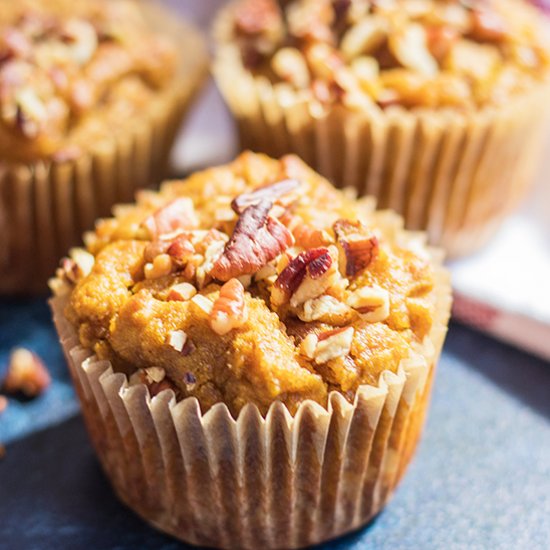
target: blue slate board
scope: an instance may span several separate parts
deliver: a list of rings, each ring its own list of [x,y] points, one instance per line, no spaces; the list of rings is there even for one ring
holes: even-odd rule
[[[550,365],[459,325],[452,325],[436,381],[433,404],[424,438],[414,462],[390,505],[368,528],[322,548],[364,550],[549,549],[550,534]],[[51,392],[36,402],[15,404],[9,414],[0,419],[0,438],[20,438],[7,445],[7,456],[0,464],[0,550],[34,549],[174,549],[186,547],[149,528],[116,500],[92,453],[80,416],[73,413],[76,407],[44,301],[4,303],[0,303],[0,357],[3,361],[10,346],[22,343],[35,349],[48,359],[56,380]],[[49,423],[52,427],[21,438],[31,428]]]

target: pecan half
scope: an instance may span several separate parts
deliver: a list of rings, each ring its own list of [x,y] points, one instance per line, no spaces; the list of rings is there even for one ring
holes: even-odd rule
[[[336,272],[332,255],[328,248],[321,247],[304,251],[291,261],[282,271],[275,282],[272,290],[271,299],[273,306],[278,306],[290,300],[290,305],[294,307],[324,293],[336,280]]]
[[[339,252],[339,258],[340,270],[343,276],[352,277],[369,266],[376,257],[379,250],[379,245],[377,237],[368,231],[364,225],[357,221],[352,221],[340,219],[335,222],[333,226]]]
[[[40,395],[47,389],[51,382],[51,377],[45,365],[38,355],[24,348],[20,348],[13,351],[10,357],[7,374],[2,385],[4,391],[8,393],[17,393],[21,392],[28,397],[34,397]]]
[[[191,198],[181,197],[170,202],[145,219],[142,225],[148,229],[153,240],[178,230],[192,229],[198,226],[198,221]]]
[[[289,193],[296,189],[300,186],[300,182],[295,179],[285,179],[280,181],[260,187],[250,192],[241,194],[234,199],[231,204],[232,209],[238,214],[242,214],[247,207],[256,205],[263,201],[268,201],[273,202],[280,197]]]
[[[242,275],[255,273],[293,244],[292,236],[285,226],[268,214],[272,206],[272,201],[263,200],[259,203],[250,206],[243,211],[238,220],[231,238],[225,246],[224,251],[214,264],[209,274],[218,280],[225,281]]]

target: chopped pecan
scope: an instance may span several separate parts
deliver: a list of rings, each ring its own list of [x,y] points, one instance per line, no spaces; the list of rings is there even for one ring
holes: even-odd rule
[[[168,345],[181,354],[181,355],[186,356],[190,354],[195,349],[196,349],[193,343],[188,336],[183,330],[174,330],[169,333],[167,340]]]
[[[506,37],[507,30],[505,22],[500,15],[486,8],[480,7],[471,10],[471,22],[472,24],[471,35],[476,41],[487,42],[498,42],[502,40]]]
[[[177,392],[177,388],[166,375],[164,369],[157,367],[148,367],[150,368],[140,369],[133,374],[130,378],[130,384],[143,384],[147,386],[152,397],[167,389],[171,389],[172,391]]]
[[[304,251],[291,261],[280,273],[272,289],[271,300],[274,306],[279,306],[289,300],[292,307],[296,307],[301,304],[324,293],[335,281],[337,277],[333,256],[328,248],[321,247]]]
[[[13,351],[11,355],[8,367],[8,371],[2,386],[3,390],[8,393],[16,393],[21,392],[29,397],[34,397],[43,393],[51,383],[51,377],[45,365],[38,355],[24,348],[20,348]]]
[[[268,214],[272,206],[271,201],[264,200],[246,208],[240,216],[235,227],[234,232],[219,258],[215,262],[209,274],[216,279],[223,281],[242,275],[255,273],[294,243],[292,236],[285,226]]]
[[[241,194],[234,199],[231,204],[232,209],[238,214],[242,214],[247,207],[257,205],[261,202],[266,201],[274,202],[281,197],[291,192],[300,186],[300,182],[295,179],[285,179],[280,181],[260,187],[250,192]]]
[[[354,327],[343,327],[322,333],[318,335],[318,342],[314,354],[315,362],[319,364],[324,363],[328,361],[348,354],[351,348],[354,334]]]
[[[276,24],[280,21],[280,10],[276,0],[247,0],[238,4],[234,15],[235,27],[236,31],[248,35],[258,35],[270,30]]]
[[[390,313],[390,295],[388,291],[379,287],[362,287],[349,295],[346,301],[347,305],[351,307],[360,313],[363,319],[369,322],[381,322],[387,319]]]
[[[369,266],[376,257],[379,250],[379,245],[377,237],[368,231],[368,229],[359,222],[340,219],[335,222],[333,226],[339,251],[339,256],[340,270],[343,276],[352,277]]]
[[[191,299],[191,303],[193,303],[201,313],[210,316],[213,306],[213,302],[205,296],[200,294],[195,294]]]
[[[388,41],[389,49],[402,66],[424,76],[430,77],[435,76],[438,72],[438,65],[428,48],[426,30],[420,24],[412,23],[391,34]]]
[[[353,311],[349,306],[332,296],[326,295],[308,300],[303,304],[303,307],[297,313],[298,318],[305,322],[309,322],[318,321],[338,325],[346,324],[350,322],[353,315]]]
[[[182,265],[186,263],[189,258],[195,253],[195,249],[193,245],[189,239],[184,235],[180,235],[172,241],[167,249],[167,254],[171,257],[172,261],[178,265]]]
[[[444,58],[458,39],[460,35],[458,31],[449,26],[434,26],[427,29],[427,42],[428,48],[431,53],[436,59],[440,60]]]
[[[156,383],[161,382],[165,378],[166,374],[165,370],[160,367],[150,367],[144,369],[148,382],[152,383]]]
[[[160,254],[154,258],[153,263],[146,263],[144,267],[144,275],[147,280],[155,279],[169,275],[172,271],[173,267],[173,263],[171,257],[167,254]]]
[[[196,288],[191,284],[185,282],[183,283],[177,284],[171,287],[167,297],[167,301],[187,301],[191,299],[197,292]]]
[[[301,354],[310,359],[313,359],[314,357],[316,346],[317,348],[318,339],[316,333],[311,332],[301,341],[299,349],[300,353]]]
[[[329,234],[325,231],[314,227],[304,222],[303,219],[298,216],[294,216],[289,222],[284,224],[291,230],[294,237],[296,245],[306,249],[325,246],[331,243],[332,240]]]
[[[215,301],[210,316],[210,324],[212,329],[219,335],[225,335],[233,329],[241,327],[246,322],[248,315],[245,300],[245,292],[242,283],[236,279],[230,279],[220,289],[219,297]]]
[[[185,230],[192,229],[198,226],[198,221],[191,198],[181,197],[170,202],[145,219],[142,225],[148,229],[153,240],[163,235],[169,234],[178,230]]]
[[[271,66],[276,75],[280,78],[294,85],[295,87],[304,89],[308,87],[310,83],[310,76],[308,67],[305,59],[303,55],[298,49],[288,47],[278,50],[271,60]]]
[[[95,260],[94,256],[82,248],[74,248],[69,251],[69,256],[62,259],[60,263],[60,267],[56,270],[56,277],[60,280],[74,285],[80,279],[88,275],[94,266]]]

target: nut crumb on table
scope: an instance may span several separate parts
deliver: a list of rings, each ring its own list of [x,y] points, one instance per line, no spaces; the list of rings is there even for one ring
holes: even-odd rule
[[[8,365],[8,371],[2,383],[2,390],[7,393],[12,394],[21,393],[28,397],[35,397],[43,393],[49,386],[51,382],[51,377],[45,364],[37,354],[25,348],[17,348],[11,353]]]

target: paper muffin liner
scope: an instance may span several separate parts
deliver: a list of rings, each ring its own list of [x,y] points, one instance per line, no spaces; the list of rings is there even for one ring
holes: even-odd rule
[[[169,87],[158,94],[148,105],[146,112],[127,129],[121,131],[112,127],[112,137],[98,142],[94,139],[77,159],[68,161],[42,160],[31,164],[15,163],[0,163],[0,230],[1,234],[0,267],[0,293],[45,292],[48,277],[52,275],[59,260],[70,247],[80,243],[83,231],[93,228],[94,220],[110,215],[113,204],[132,201],[135,191],[160,181],[165,177],[171,148],[184,115],[206,74],[207,68],[206,45],[197,30],[153,4],[145,2],[142,7],[151,26],[174,38],[183,53],[177,76]]]
[[[264,76],[255,76],[243,66],[238,48],[231,38],[232,21],[230,6],[220,13],[214,28],[214,37],[218,46],[212,70],[219,88],[236,120],[242,147],[277,158],[288,153],[297,153],[309,165],[339,187],[353,186],[359,194],[376,196],[380,207],[393,209],[404,216],[407,228],[426,231],[432,244],[444,247],[451,257],[473,252],[491,237],[505,217],[518,206],[533,181],[542,156],[544,130],[549,127],[550,83],[539,84],[534,89],[498,108],[488,108],[468,114],[447,109],[438,111],[422,109],[413,112],[395,106],[384,111],[360,112],[338,105],[323,110],[286,84],[273,84]]]
[[[302,403],[293,417],[281,402],[275,402],[263,418],[256,406],[249,403],[234,420],[225,404],[218,404],[202,415],[196,398],[187,398],[177,403],[171,389],[151,398],[145,384],[129,385],[127,377],[80,346],[76,330],[63,316],[67,297],[57,297],[51,301],[54,319],[81,404],[84,418],[101,464],[121,500],[150,524],[188,543],[220,548],[297,548],[326,541],[364,526],[384,507],[405,471],[420,437],[436,365],[443,343],[450,310],[450,286],[447,272],[441,266],[442,254],[430,249],[436,268],[436,283],[433,297],[435,312],[433,328],[417,351],[401,363],[396,372],[383,371],[377,386],[361,385],[352,404],[335,391],[330,394],[327,408],[309,400]],[[400,218],[390,213],[380,213],[377,220],[393,227],[395,237],[402,244],[424,248],[423,235],[401,231]]]

